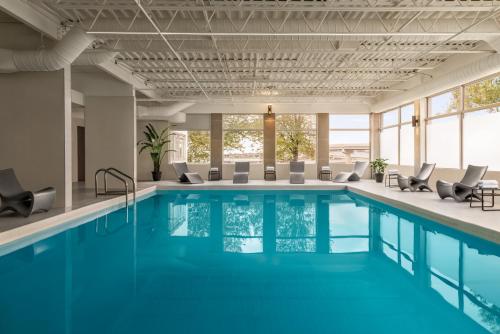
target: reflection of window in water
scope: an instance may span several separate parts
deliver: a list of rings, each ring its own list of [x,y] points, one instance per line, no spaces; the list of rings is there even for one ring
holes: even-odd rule
[[[493,333],[500,333],[500,291],[497,286],[500,279],[500,257],[480,252],[476,249],[470,247],[461,241],[439,233],[426,232],[426,239],[427,267],[429,271],[431,288],[441,295],[443,299],[461,311],[480,325]]]
[[[276,252],[316,252],[316,205],[314,197],[311,199],[306,196],[299,197],[294,198],[291,196],[277,201],[276,206]]]
[[[202,203],[184,203],[180,204],[174,203],[169,203],[169,230],[171,236],[181,236],[204,237],[209,237],[210,221],[210,204],[201,202]]]
[[[380,235],[382,243],[382,252],[389,258],[400,265],[404,269],[413,274],[414,270],[414,246],[413,242],[414,236],[414,223],[387,212],[380,215]]]
[[[254,200],[250,201],[240,197],[237,202],[231,202],[223,203],[223,235],[224,252],[257,253],[263,252],[263,202]]]
[[[335,196],[335,202],[329,204],[329,219],[330,253],[342,253],[365,252],[369,252],[369,210],[368,206],[357,206],[348,195]]]

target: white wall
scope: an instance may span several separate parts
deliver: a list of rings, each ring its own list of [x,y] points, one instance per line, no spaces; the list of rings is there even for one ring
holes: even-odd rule
[[[69,68],[53,72],[26,72],[7,74],[0,74],[0,169],[9,168],[14,168],[23,187],[30,190],[36,190],[50,186],[55,187],[57,192],[56,206],[60,207],[71,206],[72,202],[71,179],[72,175],[71,156],[71,95],[70,86],[71,74]]]
[[[85,127],[85,153],[86,187],[94,188],[94,173],[101,168],[114,167],[135,178],[137,173],[137,159],[136,144],[137,140],[136,125],[136,101],[134,88],[130,85],[118,80],[111,76],[98,70],[81,72],[77,66],[73,73],[72,88],[85,96],[85,107],[84,111]],[[120,182],[112,180],[111,187],[121,186]]]

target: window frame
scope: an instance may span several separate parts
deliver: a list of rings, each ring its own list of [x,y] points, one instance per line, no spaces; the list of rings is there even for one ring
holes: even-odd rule
[[[224,152],[225,148],[224,141],[226,131],[227,132],[242,132],[240,131],[249,132],[256,132],[262,134],[262,158],[257,161],[253,161],[249,160],[250,164],[262,164],[264,161],[264,114],[256,113],[233,113],[229,114],[223,114],[222,118],[222,164],[234,164],[234,160],[230,162],[225,160],[225,156]],[[231,116],[257,116],[261,117],[262,122],[262,126],[260,129],[256,128],[226,128],[224,122],[224,115]]]
[[[286,164],[290,161],[279,161],[277,155],[278,157],[278,133],[283,132],[305,132],[309,133],[314,132],[314,156],[312,160],[304,160],[305,165],[316,164],[317,162],[318,135],[318,118],[316,113],[280,113],[275,115],[275,133],[274,137],[275,147],[275,164]],[[278,117],[285,115],[294,115],[297,114],[307,116],[314,116],[315,122],[315,126],[308,130],[280,130],[278,126]]]
[[[196,129],[188,130],[179,130],[173,129],[175,130],[171,130],[171,133],[184,132],[186,132],[186,159],[178,162],[184,162],[191,165],[203,165],[210,164],[211,152],[210,148],[211,140],[211,136],[210,129],[204,129],[200,130]],[[208,144],[209,148],[208,153],[209,154],[208,158],[206,162],[190,162],[189,159],[189,136],[190,132],[204,132],[208,134]],[[176,161],[169,156],[169,161],[172,162],[177,162],[179,161]],[[169,150],[171,147],[169,143],[169,145]],[[168,152],[171,153],[175,153],[173,152]]]
[[[328,136],[328,140],[330,137],[330,132],[368,132],[368,160],[371,161],[372,157],[372,115],[369,113],[329,113],[328,116],[329,123]],[[342,115],[346,116],[367,115],[368,117],[368,128],[339,128],[331,127],[330,122],[330,115]],[[331,163],[330,158],[330,139],[328,142],[328,155],[329,163]]]
[[[398,107],[386,110],[381,113],[380,122],[381,126],[380,127],[380,134],[383,130],[397,127],[398,131],[397,156],[397,166],[399,167],[404,166],[408,166],[412,167],[412,165],[401,165],[401,130],[402,126],[408,125],[412,125],[412,120],[408,121],[402,122],[401,111],[403,108],[408,106],[413,105],[413,117],[417,116],[416,113],[417,109],[416,102],[410,102],[398,106]],[[384,126],[383,121],[383,114],[390,112],[395,112],[393,111],[397,111],[397,123],[392,125]],[[414,160],[413,166],[415,163],[415,158]],[[414,155],[415,153],[415,147],[414,148]],[[415,133],[413,138],[415,139]],[[415,146],[415,140],[413,145]]]

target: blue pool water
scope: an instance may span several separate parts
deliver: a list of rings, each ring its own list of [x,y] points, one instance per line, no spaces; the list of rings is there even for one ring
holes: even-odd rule
[[[464,234],[346,191],[167,191],[138,202],[135,208],[121,209],[9,254],[0,257],[0,333],[75,333],[337,333],[389,334],[460,333],[500,333],[500,246]]]

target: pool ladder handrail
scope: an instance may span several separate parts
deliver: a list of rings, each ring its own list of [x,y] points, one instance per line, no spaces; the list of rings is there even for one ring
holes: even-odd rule
[[[126,204],[128,207],[128,201],[129,185],[127,181],[131,181],[130,182],[132,186],[134,204],[136,201],[136,182],[132,177],[125,173],[113,167],[103,168],[98,169],[95,173],[95,196],[97,197],[100,195],[120,195],[124,194],[126,198]],[[112,176],[119,181],[123,182],[125,190],[123,191],[109,191],[107,185],[107,176],[108,174]],[[100,173],[104,173],[104,192],[99,192],[98,177]]]

